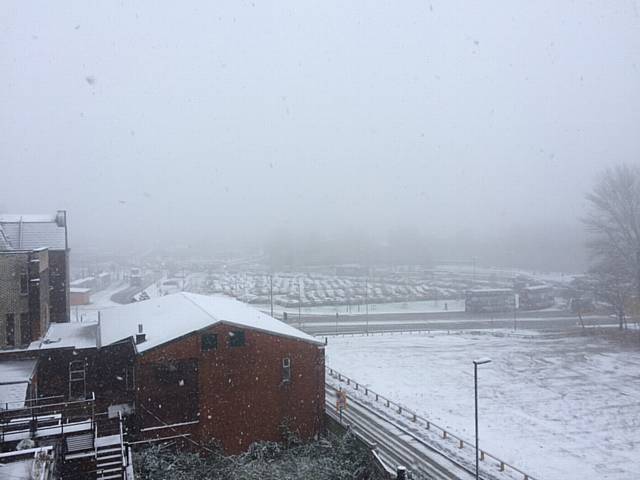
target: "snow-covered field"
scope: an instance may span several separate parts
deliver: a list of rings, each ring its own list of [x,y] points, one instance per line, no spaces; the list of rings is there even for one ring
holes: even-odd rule
[[[473,439],[473,358],[489,357],[493,362],[479,367],[480,415],[480,444],[489,452],[541,479],[640,479],[640,346],[630,350],[603,336],[530,332],[486,331],[477,333],[348,337],[330,337],[327,349],[327,365],[361,382],[373,390],[400,403],[464,438]]]

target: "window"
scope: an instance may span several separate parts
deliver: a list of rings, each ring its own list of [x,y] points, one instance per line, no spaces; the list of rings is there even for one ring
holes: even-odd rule
[[[290,358],[286,357],[282,359],[282,381],[283,383],[287,383],[291,382],[291,363]]]
[[[14,314],[6,314],[6,344],[9,346],[15,346],[15,319]]]
[[[135,380],[134,367],[131,365],[125,367],[125,383],[126,389],[127,391],[131,391],[135,390]]]
[[[29,313],[20,313],[20,328],[21,344],[23,345],[27,344],[31,342],[31,326],[29,320]]]
[[[20,294],[23,295],[27,295],[28,293],[28,277],[27,273],[21,273],[20,276]]]
[[[209,351],[217,349],[218,338],[217,334],[203,334],[201,338],[201,351]]]
[[[241,330],[237,331],[234,331],[229,333],[229,346],[232,347],[240,347],[245,345],[245,332]]]

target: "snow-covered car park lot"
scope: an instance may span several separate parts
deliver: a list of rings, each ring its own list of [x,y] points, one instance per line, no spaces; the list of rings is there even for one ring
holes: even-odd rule
[[[484,449],[540,479],[640,479],[640,345],[622,345],[614,336],[585,334],[575,332],[495,331],[401,335],[328,337],[327,365],[470,441],[474,435],[473,359],[491,357],[492,363],[479,366],[479,392],[480,444]]]

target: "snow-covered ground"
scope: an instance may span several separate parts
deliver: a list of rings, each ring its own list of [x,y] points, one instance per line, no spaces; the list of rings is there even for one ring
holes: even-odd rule
[[[640,349],[628,350],[603,336],[529,332],[492,331],[454,334],[406,335],[330,338],[327,350],[327,365],[361,382],[377,392],[404,405],[464,438],[473,439],[473,358],[489,357],[493,362],[479,367],[480,415],[480,444],[489,452],[541,479],[628,479],[640,477]]]
[[[128,283],[122,279],[117,281],[113,282],[105,289],[91,293],[90,299],[91,303],[87,305],[71,306],[70,316],[71,322],[77,322],[96,321],[98,318],[98,311],[100,311],[120,305],[112,301],[110,296],[127,287]]]

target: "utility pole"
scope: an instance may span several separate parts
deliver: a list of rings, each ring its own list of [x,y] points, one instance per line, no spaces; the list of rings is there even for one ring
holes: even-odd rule
[[[474,367],[474,382],[475,404],[475,461],[476,465],[475,472],[475,476],[476,480],[479,480],[479,444],[478,421],[478,377],[477,373],[478,369],[478,365],[486,364],[491,362],[491,360],[487,358],[483,359],[475,360],[473,361]]]
[[[366,319],[366,334],[368,335],[369,328],[368,321],[369,323],[368,315],[369,311],[368,300],[368,279],[369,278],[365,277],[365,295]]]
[[[272,318],[274,315],[273,296],[273,274],[270,274],[270,312]]]
[[[474,256],[472,260],[473,266],[473,283],[474,287],[472,288],[475,288],[476,280],[476,259]]]
[[[302,281],[300,277],[299,276],[298,287],[299,287],[298,290],[299,296],[298,301],[299,299],[298,306],[298,322],[300,327],[301,325],[301,297]]]

